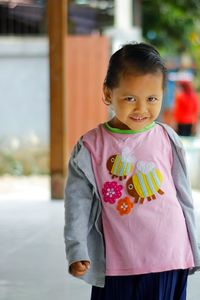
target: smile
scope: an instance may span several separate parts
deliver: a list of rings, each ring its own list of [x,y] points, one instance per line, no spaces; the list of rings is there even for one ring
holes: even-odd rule
[[[134,116],[130,117],[131,119],[138,122],[143,121],[147,119],[147,117],[139,117],[141,116],[133,117]]]

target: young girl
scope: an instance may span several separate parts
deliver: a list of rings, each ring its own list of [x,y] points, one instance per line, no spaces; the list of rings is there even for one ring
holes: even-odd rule
[[[187,278],[189,270],[193,272],[200,267],[200,254],[197,243],[197,236],[191,192],[187,174],[182,145],[176,133],[169,127],[163,124],[155,122],[161,109],[165,77],[165,67],[159,54],[152,46],[142,43],[126,44],[111,56],[103,88],[105,104],[110,106],[115,115],[111,120],[93,129],[80,138],[74,149],[69,162],[68,177],[65,192],[65,232],[66,252],[71,274],[84,280],[92,285],[91,300],[182,300],[186,299]]]

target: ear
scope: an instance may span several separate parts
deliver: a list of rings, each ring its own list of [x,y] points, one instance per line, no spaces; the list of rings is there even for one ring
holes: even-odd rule
[[[104,85],[103,88],[103,95],[102,99],[104,103],[104,104],[109,105],[112,103],[112,90],[108,88],[108,87]]]

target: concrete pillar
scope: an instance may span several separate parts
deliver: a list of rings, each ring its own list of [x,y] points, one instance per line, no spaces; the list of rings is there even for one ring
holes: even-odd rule
[[[114,13],[114,21],[115,27],[120,29],[129,30],[132,28],[133,24],[133,0],[115,0]]]
[[[105,32],[106,35],[111,38],[112,42],[112,52],[114,52],[119,49],[122,45],[126,43],[135,41],[140,42],[142,39],[141,27],[139,26],[134,26],[134,15],[137,13],[133,14],[135,8],[140,8],[140,5],[134,5],[141,1],[139,0],[115,0],[114,7],[114,27],[106,29]]]

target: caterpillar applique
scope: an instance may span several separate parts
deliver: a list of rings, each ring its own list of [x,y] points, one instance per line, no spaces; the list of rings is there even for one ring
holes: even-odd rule
[[[159,170],[155,168],[154,164],[152,162],[148,162],[138,161],[136,167],[136,173],[131,177],[127,180],[126,187],[128,194],[132,196],[135,200],[133,201],[136,203],[138,202],[143,203],[145,198],[149,201],[156,199],[156,193],[163,195],[164,193],[160,188],[163,180],[162,175]]]
[[[110,175],[111,175],[112,179],[116,177],[120,179],[121,180],[126,179],[128,175],[129,175],[133,172],[134,168],[133,162],[134,164],[135,158],[131,154],[129,149],[127,148],[125,148],[122,152],[122,154],[116,154],[111,156],[108,160],[106,165]]]

